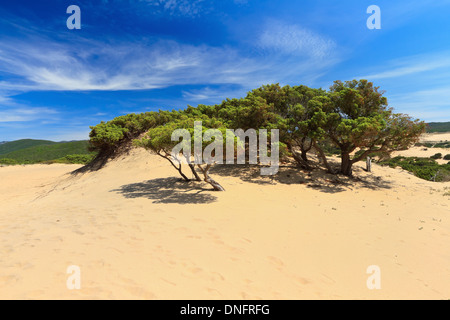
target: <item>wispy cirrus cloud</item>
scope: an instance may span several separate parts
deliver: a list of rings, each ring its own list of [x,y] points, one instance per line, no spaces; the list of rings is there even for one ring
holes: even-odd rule
[[[388,61],[384,67],[378,69],[383,69],[375,73],[360,76],[357,78],[374,79],[386,79],[403,77],[428,72],[439,70],[441,72],[446,69],[450,69],[450,52],[440,52],[437,53],[418,55],[410,57],[404,57],[392,61]]]
[[[66,45],[42,39],[37,43],[33,44],[17,41],[10,44],[0,43],[0,70],[14,76],[13,80],[4,81],[4,88],[23,90],[67,90],[71,91],[82,90],[132,90],[151,89],[186,83],[204,81],[203,77],[207,75],[219,61],[223,61],[223,65],[217,69],[216,80],[225,82],[229,81],[228,69],[233,68],[231,61],[232,57],[236,57],[237,53],[230,49],[221,49],[202,46],[196,47],[188,45],[181,45],[172,41],[159,41],[155,43],[144,44],[139,42],[131,43],[126,42],[113,44],[98,42],[93,43],[81,42],[75,45]],[[80,53],[73,51],[73,47],[78,47]]]
[[[396,110],[412,112],[414,116],[422,118],[424,120],[429,120],[434,121],[437,119],[450,119],[450,86],[441,87],[427,90],[421,90],[402,94],[392,95],[390,98],[390,104],[394,106]]]
[[[183,90],[182,93],[183,98],[187,101],[197,103],[203,103],[211,101],[220,101],[228,97],[238,97],[243,96],[245,92],[242,88],[238,87],[221,86],[214,88],[207,86],[199,89],[189,90]]]
[[[4,92],[0,86],[0,123],[19,122],[24,122],[40,120],[55,117],[58,113],[57,111],[51,108],[45,107],[31,107],[22,103],[16,101],[13,97],[9,96],[9,92]]]
[[[25,122],[34,121],[47,118],[49,115],[53,115],[57,112],[48,108],[31,108],[23,106],[12,108],[5,108],[7,109],[0,108],[0,122]]]
[[[335,46],[334,42],[296,25],[283,24],[270,35],[268,24],[255,31],[255,37],[260,37],[261,41],[253,48],[239,47],[226,45],[218,46],[203,44],[190,44],[162,37],[139,36],[100,40],[80,37],[76,34],[70,37],[70,42],[58,35],[45,32],[38,33],[35,29],[29,30],[25,27],[16,30],[24,35],[20,37],[0,36],[0,117],[3,123],[15,123],[39,121],[58,117],[55,109],[43,107],[35,103],[31,106],[27,106],[15,99],[18,94],[43,91],[48,92],[106,91],[110,92],[160,89],[181,86],[189,88],[181,90],[183,101],[179,100],[174,105],[184,105],[188,102],[193,103],[216,103],[227,97],[242,97],[248,90],[270,83],[302,83],[311,84],[323,75],[325,69],[337,62],[337,57],[331,48]],[[291,37],[269,46],[270,37],[276,37],[284,28],[291,30]],[[289,40],[297,40],[298,44],[288,47]],[[255,54],[255,50],[262,50],[261,54]],[[27,25],[23,20],[20,25]],[[302,40],[302,35],[308,38]]]
[[[258,44],[261,48],[275,51],[290,55],[308,57],[315,59],[324,59],[333,55],[333,51],[337,47],[336,43],[332,40],[313,31],[296,24],[288,24],[278,21],[269,21],[260,35],[258,40]]]
[[[403,57],[390,61],[386,61],[382,66],[371,67],[378,70],[375,72],[369,72],[362,76],[354,77],[361,79],[367,79],[375,82],[383,87],[388,92],[389,102],[392,107],[399,112],[408,113],[427,121],[435,121],[438,119],[446,119],[450,118],[450,88],[448,84],[450,83],[450,53],[446,51]]]
[[[203,5],[206,0],[142,0],[148,5],[162,9],[167,12],[173,15],[196,16],[205,11],[205,7]]]
[[[229,47],[216,47],[205,45],[192,45],[179,43],[173,40],[160,40],[137,39],[133,41],[118,41],[112,42],[78,39],[70,43],[59,42],[42,37],[38,39],[34,36],[33,41],[21,40],[0,41],[0,71],[11,76],[2,81],[2,88],[14,91],[52,90],[56,91],[133,90],[145,90],[187,84],[236,84],[247,88],[273,82],[286,82],[294,79],[298,81],[318,77],[324,69],[335,61],[329,52],[325,40],[311,38],[296,46],[298,50],[286,56],[288,48],[278,42],[284,50],[260,56],[253,56],[241,50]],[[262,37],[268,41],[269,36],[264,30]],[[317,44],[316,52],[312,48]],[[286,61],[293,61],[290,66]]]
[[[52,108],[42,107],[31,107],[21,103],[17,102],[12,98],[0,92],[0,123],[19,122],[25,122],[41,120],[50,118],[56,116],[58,112]]]

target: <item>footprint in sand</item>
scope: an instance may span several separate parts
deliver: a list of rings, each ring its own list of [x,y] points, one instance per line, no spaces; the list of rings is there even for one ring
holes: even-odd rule
[[[268,259],[274,264],[279,267],[284,267],[284,264],[282,260],[278,258],[271,256],[269,256]]]
[[[296,281],[303,285],[305,285],[310,283],[312,282],[308,280],[308,279],[300,277],[295,277]]]
[[[197,239],[202,239],[202,237],[197,235],[189,235],[187,236],[186,237],[186,238]]]
[[[197,273],[203,272],[203,269],[202,269],[198,267],[192,267],[194,268],[190,268],[189,271],[194,274],[199,274]]]
[[[173,286],[177,286],[177,284],[166,279],[162,278],[160,278],[161,280]]]
[[[224,281],[225,279],[223,275],[217,272],[213,272],[212,275],[211,280],[215,281],[219,280],[220,281]]]

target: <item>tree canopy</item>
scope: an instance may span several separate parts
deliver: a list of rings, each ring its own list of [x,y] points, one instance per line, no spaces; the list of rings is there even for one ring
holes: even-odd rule
[[[403,114],[396,113],[389,106],[383,91],[366,80],[354,80],[350,81],[335,81],[329,90],[310,88],[303,85],[282,87],[278,84],[266,85],[248,92],[244,98],[225,99],[221,104],[190,106],[183,110],[162,111],[120,116],[108,122],[103,122],[91,128],[90,138],[91,148],[101,153],[114,151],[121,144],[135,140],[135,145],[145,148],[167,159],[180,173],[184,179],[189,180],[181,169],[181,164],[173,156],[170,150],[180,142],[172,140],[172,133],[178,129],[184,129],[193,134],[195,121],[202,121],[204,134],[208,129],[216,129],[226,135],[226,129],[259,130],[279,129],[279,150],[283,157],[293,158],[299,166],[305,169],[311,169],[311,163],[307,152],[314,151],[327,171],[352,176],[352,164],[375,154],[387,155],[394,151],[406,149],[415,143],[425,130],[425,123]],[[338,148],[341,159],[340,169],[336,170],[331,167],[327,159],[326,152],[330,148]],[[204,163],[197,166],[204,175],[205,181],[211,179],[207,173],[212,163]],[[196,179],[200,180],[194,165],[190,164],[192,172]],[[248,153],[248,141],[240,141]],[[191,152],[184,157],[195,157],[191,147]],[[225,142],[221,141],[222,147],[225,148]],[[203,144],[202,150],[208,147]]]

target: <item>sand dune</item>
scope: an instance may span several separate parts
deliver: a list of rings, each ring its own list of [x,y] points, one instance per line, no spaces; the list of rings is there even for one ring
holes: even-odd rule
[[[393,153],[392,156],[418,157],[423,157],[428,158],[438,153],[441,153],[443,157],[448,154],[450,154],[450,148],[428,148],[423,146],[421,147],[413,147],[408,149],[408,150],[396,152]],[[436,142],[434,143],[450,141],[450,133],[433,133],[429,134],[424,134],[419,141],[424,142]],[[436,161],[440,164],[446,164],[450,160],[438,159]]]
[[[174,171],[166,161],[141,150],[133,150],[130,155],[113,161],[100,171],[75,176],[70,174],[78,166],[44,165],[0,168],[0,257],[0,298],[9,299],[266,299],[450,299],[450,240],[449,197],[443,194],[450,189],[450,183],[434,183],[421,180],[402,170],[375,166],[371,175],[358,167],[354,171],[359,179],[351,180],[315,172],[309,175],[294,168],[283,167],[276,177],[261,178],[256,171],[239,167],[216,167],[211,174],[226,188],[227,192],[212,192],[207,184],[180,182]],[[381,268],[381,290],[368,290],[366,268],[375,264]],[[75,264],[81,269],[81,290],[68,290],[66,268]]]
[[[450,132],[446,132],[448,133],[429,133],[425,134],[421,137],[421,141],[424,142],[439,142],[450,141]]]
[[[417,147],[413,147],[409,149],[404,151],[393,152],[392,156],[416,157],[421,157],[428,158],[438,153],[441,153],[443,158],[446,154],[447,155],[450,154],[450,148],[435,148]],[[449,160],[445,160],[442,158],[435,161],[440,164],[445,164],[449,162]]]

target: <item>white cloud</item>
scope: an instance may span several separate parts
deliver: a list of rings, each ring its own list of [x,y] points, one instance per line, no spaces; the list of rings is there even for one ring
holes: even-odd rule
[[[183,98],[187,99],[189,101],[202,101],[209,100],[218,96],[219,92],[217,90],[213,90],[207,87],[201,90],[183,91]]]
[[[218,103],[228,97],[236,97],[245,96],[246,90],[242,88],[237,89],[223,88],[213,89],[209,87],[204,88],[195,90],[186,91],[182,91],[183,97],[186,101],[197,103]]]
[[[394,107],[396,111],[409,114],[427,121],[448,121],[450,118],[450,87],[442,87],[438,88],[411,92],[406,92],[401,94],[393,95],[389,98],[390,105]]]
[[[334,41],[298,25],[292,25],[277,21],[268,22],[264,30],[261,34],[258,40],[258,44],[261,48],[278,51],[287,54],[297,56],[304,56],[316,59],[324,59],[330,56],[336,48],[336,44]]]
[[[0,71],[14,76],[1,82],[3,90],[9,90],[18,92],[42,90],[66,91],[119,90],[135,90],[161,88],[175,85],[192,84],[236,84],[248,88],[274,82],[311,80],[320,75],[324,68],[336,62],[330,55],[325,63],[322,59],[326,53],[323,46],[314,51],[309,46],[323,43],[318,40],[308,40],[303,49],[309,52],[310,57],[286,56],[282,54],[274,53],[262,56],[250,56],[236,49],[225,47],[215,47],[204,45],[195,46],[167,40],[109,43],[78,40],[71,44],[65,44],[42,38],[32,41],[0,42]],[[320,57],[320,63],[316,61]]]
[[[410,57],[405,57],[387,63],[383,71],[363,76],[358,77],[356,78],[372,79],[370,80],[380,79],[397,78],[430,71],[438,70],[442,71],[442,68],[450,68],[450,54],[449,52],[435,54],[421,55]]]
[[[0,109],[0,123],[11,122],[24,122],[33,121],[46,118],[50,116],[54,116],[56,112],[54,110],[47,108],[35,108],[20,107],[16,108],[12,108]]]
[[[184,99],[196,103],[218,103],[223,99],[230,96],[243,96],[249,90],[269,83],[294,84],[303,83],[311,85],[322,75],[326,69],[338,62],[335,53],[331,52],[332,42],[300,27],[283,25],[279,28],[287,28],[292,31],[290,38],[277,43],[261,54],[255,54],[254,49],[182,44],[172,40],[140,39],[116,41],[97,41],[74,37],[71,43],[54,40],[32,32],[32,37],[19,39],[5,38],[0,39],[0,119],[1,125],[55,119],[56,111],[38,106],[34,108],[16,102],[14,95],[25,92],[46,91],[98,91],[145,90],[170,87],[177,85],[195,85],[205,87],[200,90],[186,90],[182,92]],[[264,43],[283,29],[275,29],[275,34],[269,34],[268,29],[260,30]],[[296,45],[289,44],[289,40],[298,40]],[[176,4],[167,2],[168,8]]]
[[[42,119],[53,118],[58,112],[50,108],[42,107],[31,107],[15,101],[12,97],[8,96],[8,92],[4,92],[3,89],[0,93],[0,123],[4,124],[11,122],[23,122],[34,121]]]
[[[414,117],[419,117],[424,120],[429,121],[448,121],[450,118],[450,88],[448,84],[450,83],[450,52],[444,51],[399,58],[391,61],[387,61],[380,65],[370,68],[376,72],[367,72],[365,76],[352,77],[358,79],[364,78],[377,83],[386,93],[390,104],[395,111],[409,114]]]
[[[397,108],[407,108],[413,110],[417,110],[433,108],[440,107],[447,107],[450,113],[450,87],[444,87],[428,90],[424,90],[412,92],[408,92],[404,94],[400,95],[395,95],[391,96],[390,100],[390,104],[394,105]]]
[[[138,2],[143,2],[150,6],[161,9],[168,13],[172,15],[192,16],[196,16],[205,11],[206,9],[203,5],[205,1],[203,0],[141,0]]]

